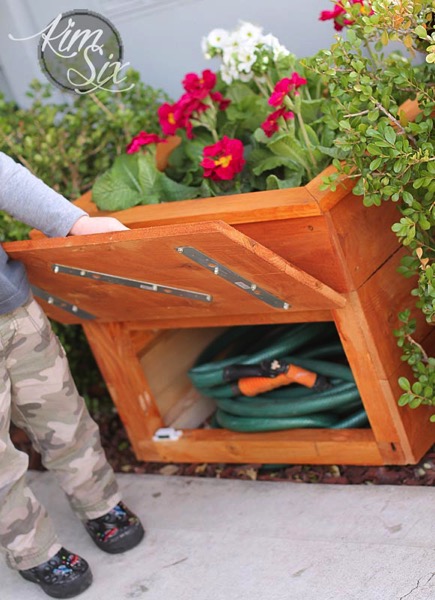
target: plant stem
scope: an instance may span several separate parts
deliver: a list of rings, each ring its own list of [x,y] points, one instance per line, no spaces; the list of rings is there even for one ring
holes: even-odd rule
[[[216,144],[219,140],[219,137],[215,128],[210,128],[210,131],[212,135],[215,142]]]
[[[357,113],[349,114],[344,115],[343,118],[349,118],[358,116],[362,116],[367,114],[371,111],[367,110],[363,110],[363,111]]]
[[[428,363],[428,356],[423,347],[415,340],[414,340],[410,334],[407,334],[405,337],[409,343],[415,346],[419,349],[422,354],[422,362]]]
[[[219,137],[216,128],[217,116],[218,112],[213,102],[209,106],[209,110],[199,114],[195,120],[198,124],[203,126],[210,131],[215,142],[219,142]]]
[[[90,93],[89,95],[91,98],[100,109],[104,111],[109,118],[113,120],[114,116],[110,110],[104,105],[94,93]]]
[[[271,93],[272,92],[273,92],[275,88],[273,82],[268,74],[265,74],[265,79]]]
[[[300,110],[296,110],[296,112],[301,129],[302,134],[313,166],[316,171],[317,171],[318,166],[315,158],[312,152],[311,145],[305,126],[305,124],[301,114]],[[309,173],[309,177],[311,178],[312,177]]]
[[[379,67],[379,63],[376,56],[375,56],[371,47],[368,41],[366,39],[364,42],[364,46],[366,49],[373,63],[376,67]]]
[[[379,102],[375,98],[371,96],[370,99],[378,109],[386,115],[395,125],[401,134],[406,136],[409,140],[414,148],[418,146],[415,137],[410,134],[408,134],[398,120]]]
[[[261,93],[265,96],[266,99],[269,99],[270,94],[269,93],[265,87],[263,86],[263,82],[261,82],[259,77],[254,77],[254,80]]]

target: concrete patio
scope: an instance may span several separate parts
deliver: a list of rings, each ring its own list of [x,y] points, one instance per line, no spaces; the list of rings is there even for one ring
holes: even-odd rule
[[[256,482],[143,475],[120,475],[119,479],[125,500],[142,518],[147,530],[146,540],[137,548],[120,557],[105,555],[95,547],[73,514],[50,474],[31,472],[29,478],[32,488],[49,510],[57,526],[62,543],[85,557],[91,563],[95,584],[79,598],[86,600],[317,600],[434,600],[435,593],[435,491],[426,487],[360,486],[336,486],[309,484]],[[37,587],[25,581],[0,564],[1,600],[41,600],[48,597]]]

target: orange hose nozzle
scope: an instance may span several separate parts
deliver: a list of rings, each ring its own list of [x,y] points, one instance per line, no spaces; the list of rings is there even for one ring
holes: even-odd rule
[[[251,377],[243,378],[238,381],[238,387],[241,393],[246,396],[252,397],[271,390],[293,383],[297,383],[305,386],[311,388],[315,385],[317,378],[317,374],[302,368],[295,365],[289,365],[288,371],[273,378],[263,377]]]

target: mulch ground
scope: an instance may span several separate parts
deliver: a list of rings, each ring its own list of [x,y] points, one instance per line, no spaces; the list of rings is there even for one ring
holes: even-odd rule
[[[298,483],[353,484],[381,485],[386,484],[394,485],[431,486],[435,484],[435,446],[427,453],[417,465],[372,467],[339,465],[280,465],[201,463],[169,463],[144,462],[136,460],[121,421],[116,413],[105,413],[93,416],[99,422],[102,443],[109,461],[116,472],[143,474],[155,474],[232,479],[274,481],[290,481]],[[11,433],[15,446],[29,454],[31,469],[42,470],[40,457],[33,449],[25,433],[13,427]]]

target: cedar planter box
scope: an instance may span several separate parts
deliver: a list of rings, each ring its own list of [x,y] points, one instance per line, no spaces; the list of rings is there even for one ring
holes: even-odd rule
[[[399,375],[410,375],[391,331],[398,326],[397,312],[409,303],[409,293],[416,283],[397,274],[396,270],[404,251],[390,229],[398,214],[393,202],[368,209],[354,196],[350,185],[340,186],[335,193],[319,191],[324,172],[305,187],[209,199],[137,207],[113,214],[133,231],[63,239],[42,239],[4,244],[9,255],[26,263],[31,282],[40,288],[40,301],[49,316],[64,323],[81,322],[138,458],[151,461],[288,463],[399,464],[416,463],[435,441],[435,428],[428,420],[434,409],[424,407],[414,410],[396,405],[401,392],[397,382]],[[194,428],[212,409],[211,403],[193,390],[185,374],[199,353],[224,327],[245,324],[288,323],[334,321],[370,421],[370,428],[341,430],[305,429],[263,433],[237,433],[232,431]],[[278,299],[274,306],[213,273],[217,264],[225,266]],[[419,311],[414,312],[419,324],[417,341],[429,348],[435,337]],[[176,440],[152,439],[157,430],[166,426],[182,427],[182,435]],[[100,214],[88,194],[76,202],[91,214]],[[206,261],[202,265],[192,259],[192,249]]]

